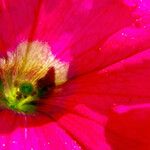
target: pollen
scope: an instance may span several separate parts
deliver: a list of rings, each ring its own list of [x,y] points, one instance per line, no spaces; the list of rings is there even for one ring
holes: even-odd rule
[[[54,74],[53,81],[56,87],[57,86],[67,81],[67,77],[68,71],[69,66],[67,62],[63,62],[56,58],[54,54],[52,52],[50,46],[46,43],[45,43],[37,41],[32,42],[23,42],[18,45],[16,49],[12,52],[8,52],[7,57],[8,58],[1,58],[0,61],[0,103],[2,107],[7,107],[5,108],[11,109],[17,112],[27,113],[34,112],[36,109],[35,102],[40,101],[39,93],[45,89],[48,89],[47,86],[50,85],[49,80],[47,80],[46,85],[44,82],[40,82],[43,84],[39,84],[40,81],[49,78],[46,76],[50,76],[51,79]],[[53,74],[49,73],[53,68]]]

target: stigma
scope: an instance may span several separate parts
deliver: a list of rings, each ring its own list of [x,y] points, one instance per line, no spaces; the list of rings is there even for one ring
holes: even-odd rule
[[[18,113],[26,113],[30,114],[36,112],[38,103],[42,98],[43,94],[45,94],[52,85],[55,86],[62,84],[67,81],[67,77],[68,71],[69,66],[67,62],[63,62],[56,58],[54,54],[51,51],[51,49],[47,42],[45,43],[37,41],[32,41],[34,42],[23,42],[18,45],[16,49],[16,50],[7,53],[7,57],[5,58],[0,58],[0,107],[7,108],[5,109],[10,109]]]

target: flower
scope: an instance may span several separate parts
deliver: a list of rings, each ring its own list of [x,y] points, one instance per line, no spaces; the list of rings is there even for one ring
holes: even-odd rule
[[[150,149],[149,138],[150,140],[150,108],[149,93],[150,86],[149,81],[149,70],[150,52],[149,47],[150,33],[149,18],[150,2],[147,0],[63,0],[23,0],[25,1],[18,0],[0,1],[0,57],[0,86],[1,108],[0,115],[1,119],[0,128],[0,149],[43,150],[55,149],[53,150],[72,149],[108,150],[112,149],[119,150],[146,150]]]

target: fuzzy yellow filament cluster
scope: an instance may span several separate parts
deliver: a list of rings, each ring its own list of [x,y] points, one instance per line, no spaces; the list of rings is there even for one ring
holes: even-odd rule
[[[0,100],[2,104],[2,105],[6,104],[6,107],[13,109],[17,111],[23,112],[24,110],[28,111],[29,103],[37,100],[38,96],[33,94],[33,93],[27,94],[25,94],[23,90],[23,92],[21,92],[21,88],[20,86],[24,84],[24,89],[27,93],[29,89],[33,88],[34,93],[35,93],[37,92],[37,81],[44,77],[47,73],[49,69],[53,67],[54,69],[55,81],[54,81],[56,86],[66,82],[67,78],[68,68],[69,67],[68,63],[62,62],[59,60],[52,54],[51,49],[47,43],[43,43],[38,41],[33,41],[35,42],[23,42],[19,44],[15,51],[11,52],[9,52],[8,51],[7,58],[1,58],[0,61],[0,78],[2,83],[3,89],[1,92]],[[26,86],[29,85],[31,86]]]

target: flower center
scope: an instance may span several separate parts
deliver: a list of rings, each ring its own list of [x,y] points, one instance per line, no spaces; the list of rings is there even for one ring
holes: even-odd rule
[[[25,96],[31,95],[33,91],[33,85],[30,83],[29,83],[25,82],[27,83],[22,83],[19,88],[21,94]]]
[[[35,111],[35,107],[36,108],[34,103],[32,102],[36,102],[38,99],[38,90],[35,88],[34,88],[32,84],[27,82],[23,82],[25,83],[21,83],[19,86],[17,85],[12,88],[9,94],[8,93],[6,97],[5,94],[1,95],[1,100],[6,106],[7,107],[15,111],[19,112],[30,113]],[[3,84],[2,86],[3,88],[1,89],[4,89]]]
[[[0,61],[0,103],[1,107],[5,108],[10,109],[16,112],[27,113],[32,113],[36,111],[38,101],[40,100],[43,95],[44,94],[49,91],[48,90],[49,86],[54,85],[59,85],[65,82],[67,79],[68,64],[60,61],[61,60],[56,59],[54,55],[52,53],[48,44],[36,41],[34,42],[29,42],[31,43],[25,42],[21,43],[13,53],[8,52],[8,57],[6,58],[1,58]]]

